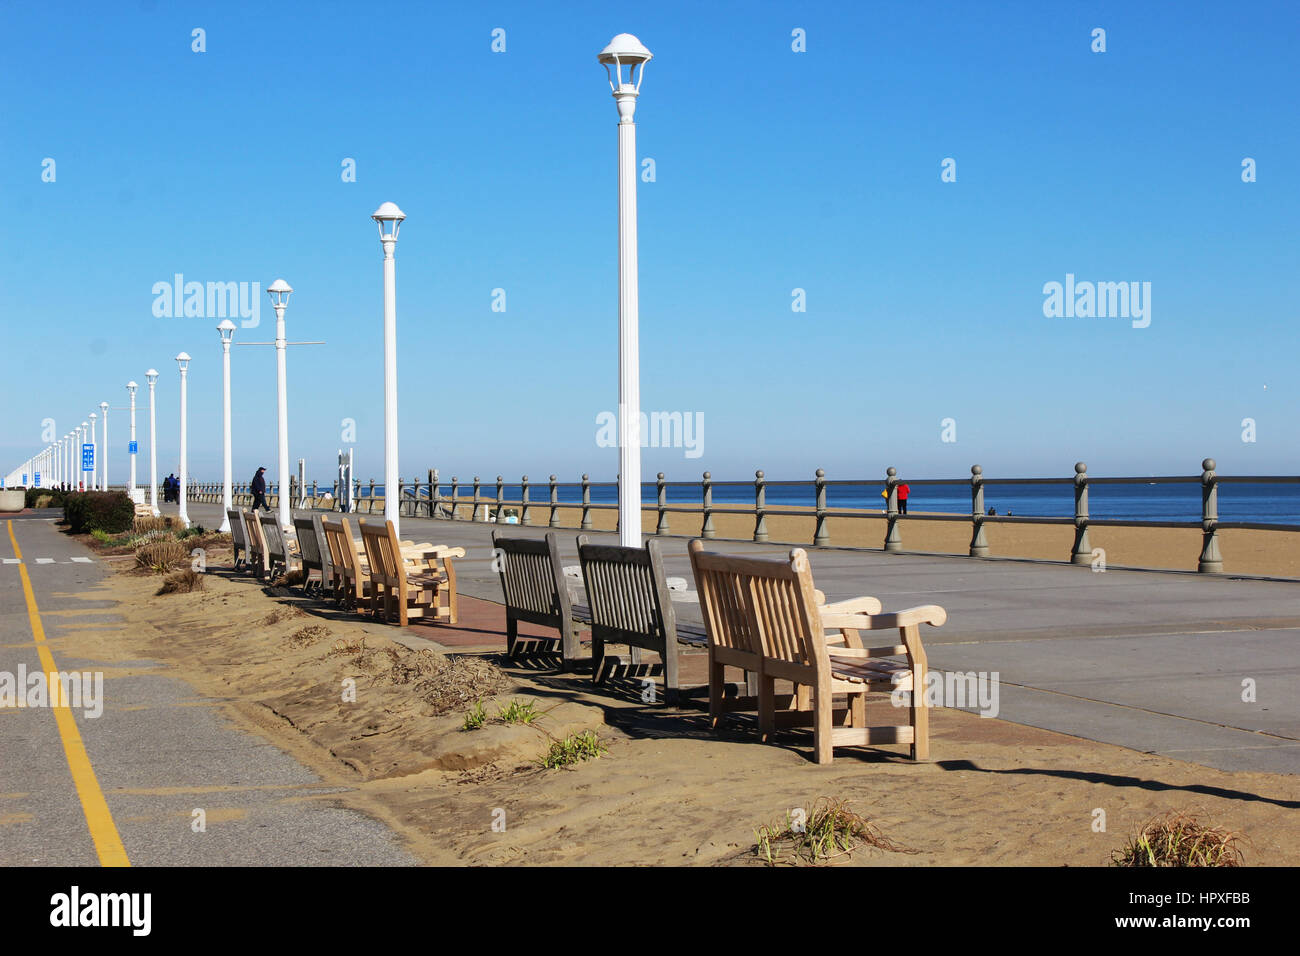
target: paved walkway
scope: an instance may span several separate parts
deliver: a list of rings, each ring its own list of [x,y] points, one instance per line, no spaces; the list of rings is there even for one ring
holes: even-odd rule
[[[941,603],[950,614],[947,626],[924,633],[933,668],[1000,674],[1000,718],[1224,769],[1300,773],[1300,585],[1178,573],[1111,570],[1102,573],[1062,564],[808,548],[815,581],[832,601],[871,593],[889,610],[927,603]],[[457,563],[461,593],[500,602],[500,584],[490,568],[492,524],[403,518],[402,537],[466,547],[468,559]],[[685,538],[663,538],[668,574],[691,578]],[[742,553],[785,554],[790,547],[715,540],[711,549]],[[220,520],[217,505],[190,505],[190,517],[214,528]],[[574,529],[557,529],[566,563],[577,564]],[[546,529],[511,526],[511,534],[541,535]],[[680,605],[680,614],[699,621],[698,606]],[[1253,682],[1254,701],[1243,700],[1243,682]],[[614,540],[611,534],[593,534],[593,540]]]
[[[347,789],[337,782],[326,781],[288,755],[232,723],[217,700],[202,697],[181,680],[146,672],[153,661],[107,662],[75,658],[66,650],[65,628],[121,626],[107,604],[77,598],[107,572],[86,550],[57,531],[45,512],[0,522],[0,691],[24,669],[29,675],[52,669],[103,674],[102,715],[90,716],[96,708],[14,707],[0,700],[0,865],[410,865],[415,863],[385,825],[319,797]],[[195,809],[203,810],[206,832],[194,832]]]

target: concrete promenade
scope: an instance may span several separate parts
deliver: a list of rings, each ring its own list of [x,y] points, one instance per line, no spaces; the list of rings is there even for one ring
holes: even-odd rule
[[[1103,573],[1063,564],[807,547],[816,585],[833,601],[870,593],[889,610],[937,602],[949,611],[948,625],[923,633],[933,668],[1000,674],[999,718],[1224,769],[1300,773],[1300,585],[1173,572],[1109,570]],[[460,593],[501,602],[500,582],[490,569],[492,524],[403,517],[402,537],[464,547],[469,557],[457,563]],[[668,575],[691,577],[685,536],[662,538]],[[788,553],[789,546],[714,539],[710,550],[773,555]],[[219,506],[189,505],[191,519],[212,528],[219,524]],[[577,564],[574,529],[557,529],[565,563]],[[539,537],[548,529],[511,525],[510,534]],[[682,616],[699,621],[698,604],[678,604]],[[1253,682],[1254,702],[1243,700],[1244,682]],[[615,542],[615,535],[594,533],[593,540]]]

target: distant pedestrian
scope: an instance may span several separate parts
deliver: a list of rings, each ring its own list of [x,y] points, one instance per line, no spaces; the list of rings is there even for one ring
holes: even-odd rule
[[[905,483],[900,483],[897,487],[899,510],[901,514],[908,514],[908,499],[910,495],[910,487]]]
[[[266,486],[266,482],[264,476],[265,468],[260,466],[250,484],[250,490],[253,495],[253,510],[263,509],[267,511],[271,510],[265,498]]]

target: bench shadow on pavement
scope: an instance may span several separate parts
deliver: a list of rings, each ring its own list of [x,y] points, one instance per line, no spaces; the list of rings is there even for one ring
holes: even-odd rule
[[[946,771],[972,772],[1005,775],[1039,775],[1117,787],[1139,789],[1154,792],[1179,791],[1215,798],[1267,803],[1286,809],[1300,809],[1300,801],[1276,799],[1245,791],[1201,784],[1182,785],[1131,776],[1111,774],[1097,771],[1088,771],[1026,767],[1022,768],[999,769],[983,768],[969,760],[935,760],[935,765]]]

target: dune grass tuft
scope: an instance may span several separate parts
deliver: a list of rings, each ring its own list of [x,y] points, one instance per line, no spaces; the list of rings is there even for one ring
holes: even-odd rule
[[[1202,823],[1190,810],[1174,810],[1146,821],[1123,845],[1112,853],[1111,865],[1118,867],[1236,867],[1243,865],[1244,857],[1241,846],[1242,836],[1223,827]]]
[[[845,800],[823,797],[798,812],[787,812],[784,824],[763,825],[755,831],[756,843],[752,849],[753,854],[767,865],[824,865],[848,859],[855,851],[865,846],[889,852],[914,853],[919,851],[896,844],[885,837],[877,826],[851,809]]]

